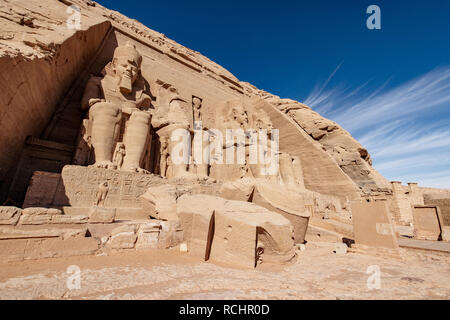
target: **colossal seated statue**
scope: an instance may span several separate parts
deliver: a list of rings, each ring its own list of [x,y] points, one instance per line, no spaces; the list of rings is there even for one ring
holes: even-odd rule
[[[123,144],[124,150],[121,151],[124,156],[120,169],[126,171],[147,172],[139,166],[144,152],[150,127],[150,117],[151,98],[148,92],[148,86],[140,71],[142,58],[134,46],[128,44],[115,48],[112,61],[104,68],[103,77],[92,76],[88,81],[83,96],[81,104],[82,110],[88,111],[89,120],[87,129],[94,152],[95,160],[94,166],[113,169],[117,167],[113,162],[113,153],[116,149],[116,145],[119,141],[120,135],[123,134]]]

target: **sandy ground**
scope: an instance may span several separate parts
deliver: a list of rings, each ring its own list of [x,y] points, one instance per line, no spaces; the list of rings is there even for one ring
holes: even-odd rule
[[[371,255],[355,252],[350,252],[344,255],[333,254],[334,244],[324,242],[308,243],[306,251],[298,251],[298,259],[292,264],[277,268],[262,265],[256,270],[244,270],[197,260],[174,249],[168,250],[131,251],[107,256],[88,256],[19,262],[0,265],[0,299],[7,299],[334,299],[450,299],[450,255],[402,250],[401,258]],[[78,265],[81,271],[80,289],[68,290],[67,285],[68,275],[67,268],[71,265]],[[380,272],[380,289],[368,289],[367,282],[371,274],[366,273],[369,266],[378,265]]]

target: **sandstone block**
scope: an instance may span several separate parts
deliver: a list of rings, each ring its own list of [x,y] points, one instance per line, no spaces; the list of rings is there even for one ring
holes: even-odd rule
[[[158,248],[158,242],[160,230],[160,221],[156,220],[151,222],[140,225],[137,235],[136,250],[144,249],[154,249]]]
[[[282,264],[290,261],[295,257],[294,238],[294,231],[290,222],[281,215],[254,204],[240,201],[227,201],[223,208],[216,210],[214,216],[214,233],[211,250],[211,259],[240,266],[254,268],[257,264],[264,263],[273,263]]]
[[[93,238],[72,238],[64,240],[56,238],[57,239],[37,239],[29,240],[25,249],[24,256],[24,260],[31,260],[47,258],[63,257],[85,255],[92,255],[99,249],[99,244],[97,240]]]
[[[50,224],[52,219],[52,216],[48,215],[36,215],[22,214],[22,215],[19,221],[19,224],[24,225],[35,225]]]
[[[215,208],[221,208],[225,203],[225,199],[217,197],[202,195],[183,195],[178,200],[177,207],[177,211],[184,233],[184,239],[187,243],[191,255],[198,256],[205,260],[209,259],[209,254],[211,239],[208,237],[213,234],[212,229],[214,225],[212,220]]]
[[[229,200],[233,200],[248,201],[253,193],[254,189],[254,183],[248,179],[241,179],[239,180],[224,182],[220,188],[219,193],[221,197]]]
[[[136,230],[136,225],[124,225],[114,229],[111,233],[111,237],[109,240],[109,246],[113,249],[129,249],[134,248],[137,239]]]
[[[89,222],[92,223],[113,223],[115,219],[116,213],[116,209],[114,208],[108,208],[96,206],[92,206],[90,210],[89,215]]]
[[[53,216],[52,217],[51,222],[55,224],[83,224],[88,223],[89,219],[89,217],[85,215],[69,216],[71,215],[55,215]]]
[[[49,215],[47,216],[61,215],[62,213],[62,211],[58,209],[51,208],[37,207],[31,207],[23,209],[23,214],[25,215],[34,216],[38,216]]]
[[[0,206],[0,225],[15,225],[17,224],[22,213],[22,209],[16,207],[8,206]]]
[[[164,249],[176,246],[183,241],[183,231],[180,223],[176,221],[160,221],[160,230],[158,242],[158,248]]]
[[[304,197],[302,194],[290,191],[275,184],[270,184],[262,182],[258,182],[255,189],[252,202],[273,212],[278,213],[290,221],[294,229],[295,242],[300,243],[304,242],[311,212],[306,210]]]
[[[28,241],[27,239],[16,239],[12,240],[0,240],[0,261],[5,262],[22,261],[24,258],[24,254]]]
[[[247,267],[255,267],[257,263],[265,262],[272,263],[284,263],[291,260],[295,255],[293,233],[293,229],[289,221],[278,214],[256,205],[248,202],[229,200],[207,195],[184,195],[178,199],[178,205],[177,209],[184,232],[184,238],[191,254],[201,257],[205,260],[211,259],[215,261],[219,261]]]
[[[177,203],[177,191],[175,186],[170,185],[166,184],[166,185],[157,186],[148,188],[146,192],[139,198],[139,200],[147,214],[154,218],[162,220],[173,221],[178,221],[178,217],[176,213]]]
[[[0,240],[9,239],[21,239],[44,238],[59,238],[66,239],[74,237],[79,237],[84,238],[86,235],[87,229],[86,227],[76,228],[50,228],[46,226],[42,228],[34,229],[22,229],[21,226],[18,226],[14,228],[0,228]]]
[[[445,241],[450,242],[450,226],[444,226],[443,225],[442,230],[441,236],[443,241]]]
[[[390,212],[385,201],[377,201],[375,202],[371,202],[355,203],[351,205],[353,226],[355,239],[354,238],[356,244],[369,246],[391,248],[398,248],[397,238],[393,228]]]
[[[439,220],[438,211],[437,207],[433,206],[416,206],[413,208],[414,232],[415,238],[422,240],[432,240],[437,241],[441,233],[440,221]]]

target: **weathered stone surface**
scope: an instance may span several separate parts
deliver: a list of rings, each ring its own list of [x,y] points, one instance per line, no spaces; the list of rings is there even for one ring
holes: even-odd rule
[[[0,225],[15,225],[17,224],[22,213],[22,209],[16,207],[0,206]]]
[[[178,199],[177,206],[177,211],[184,233],[184,239],[187,243],[188,248],[191,255],[200,257],[205,260],[209,259],[210,248],[212,239],[209,238],[213,234],[214,222],[213,216],[215,211],[226,203],[224,198],[201,195],[183,195]]]
[[[129,249],[134,248],[137,239],[136,230],[136,225],[130,224],[132,225],[124,225],[116,228],[112,230],[110,239],[109,240],[109,246],[113,249]]]
[[[62,183],[60,183],[55,200],[55,205],[60,206],[90,207],[96,204],[96,199],[100,183],[108,182],[109,188],[104,200],[103,206],[110,208],[141,208],[136,199],[140,196],[152,185],[161,185],[162,179],[155,175],[140,174],[136,172],[126,172],[108,169],[91,167],[71,166],[65,166],[62,172]]]
[[[444,226],[442,227],[441,236],[443,241],[445,241],[450,242],[450,226]]]
[[[140,225],[137,234],[136,250],[145,249],[154,249],[158,248],[158,244],[161,227],[160,221],[156,220]]]
[[[139,199],[145,211],[152,217],[156,219],[171,221],[178,221],[178,217],[176,213],[177,203],[177,191],[176,187],[169,184],[165,185],[147,188],[147,190]]]
[[[48,215],[34,215],[22,214],[22,215],[19,221],[19,225],[35,225],[50,224],[52,220],[52,216]]]
[[[182,195],[178,201],[178,212],[184,231],[184,237],[190,253],[206,260],[210,258],[214,261],[220,261],[253,268],[262,261],[282,263],[291,260],[294,255],[294,243],[292,227],[288,220],[277,214],[251,203],[239,201],[232,201],[217,197],[205,195]]]
[[[447,193],[441,193],[430,195],[431,194],[426,194],[425,201],[425,205],[434,206],[438,206],[441,212],[442,217],[443,219],[442,223],[446,226],[450,226],[450,191],[447,195]],[[448,198],[443,198],[446,197]]]
[[[212,260],[253,268],[260,263],[286,263],[292,260],[295,256],[293,228],[289,221],[281,215],[251,203],[238,201],[226,201],[225,206],[216,210],[214,217],[214,235],[212,240],[211,257]]]
[[[54,215],[53,217],[52,215],[51,223],[58,224],[85,224],[89,222],[89,217],[85,215],[78,215],[74,216],[68,215]]]
[[[15,228],[0,228],[0,239],[17,239],[40,238],[59,238],[66,239],[74,237],[86,237],[87,227],[73,228],[55,228],[50,225],[46,225],[42,227],[37,229],[23,229],[19,226]]]
[[[245,83],[245,89],[249,91],[254,95],[260,97],[284,114],[290,117],[295,123],[299,127],[304,130],[311,137],[313,142],[325,150],[327,154],[331,156],[345,173],[360,187],[366,192],[382,189],[390,189],[389,182],[376,171],[372,166],[372,161],[367,150],[362,146],[346,131],[336,123],[321,116],[309,107],[299,102],[289,99],[283,99]],[[307,160],[305,164],[307,167],[311,164]],[[314,190],[320,192],[331,194],[333,193]],[[305,172],[307,180],[309,173]],[[305,181],[307,186],[311,181]],[[302,163],[306,159],[302,156]]]
[[[62,213],[62,211],[58,209],[51,208],[35,207],[30,207],[22,210],[24,215],[35,216],[43,216],[47,215],[48,216],[61,215]]]
[[[438,214],[437,207],[427,206],[417,206],[413,208],[414,224],[414,238],[421,240],[432,240],[437,241],[441,233],[441,225]]]
[[[158,242],[158,248],[164,249],[176,246],[180,244],[183,240],[183,230],[180,224],[180,222],[176,221],[160,221],[160,232]]]
[[[294,229],[294,235],[296,243],[302,243],[304,242],[311,212],[305,209],[304,197],[299,193],[290,191],[273,184],[265,184],[260,182],[257,185],[254,193],[252,202],[269,210],[280,214],[290,221]]]
[[[114,208],[108,208],[96,206],[92,206],[89,213],[89,222],[92,223],[113,223],[115,219],[116,213],[116,209]]]
[[[24,208],[40,206],[46,207],[52,205],[60,179],[61,175],[58,173],[46,172],[38,171],[34,172],[27,190],[23,206]]]
[[[220,197],[231,200],[248,201],[252,195],[254,191],[255,186],[254,181],[247,179],[239,179],[241,180],[230,181],[223,183],[219,191]]]
[[[351,205],[354,236],[355,243],[368,246],[391,248],[398,248],[397,238],[392,225],[392,220],[386,201],[377,201],[375,202],[371,202],[355,203]]]
[[[395,229],[396,233],[400,236],[409,237],[413,237],[414,235],[414,227],[412,226],[395,226]]]
[[[23,260],[31,260],[48,258],[63,257],[85,255],[93,255],[99,248],[99,242],[93,238],[70,238],[65,240],[59,239],[41,239],[29,240],[25,249]]]
[[[0,182],[6,193],[0,197],[19,207],[31,175],[32,180],[25,198],[23,214],[10,209],[0,210],[0,224],[32,228],[41,225],[60,224],[111,223],[115,220],[133,220],[134,225],[111,229],[92,228],[102,241],[114,249],[172,247],[182,242],[183,234],[178,221],[183,225],[189,253],[207,258],[211,254],[219,260],[248,266],[262,261],[285,262],[292,258],[291,224],[297,242],[303,242],[311,214],[316,212],[328,217],[326,225],[343,225],[342,229],[350,228],[350,201],[387,199],[396,222],[406,228],[413,220],[411,205],[423,205],[422,190],[412,182],[407,189],[396,184],[391,185],[373,169],[369,152],[337,124],[322,117],[305,105],[290,99],[282,99],[240,81],[229,72],[203,56],[120,14],[83,0],[57,1],[16,0],[7,2],[0,13],[5,31],[0,42],[0,66],[5,79],[0,96],[3,118],[8,119],[0,139]],[[221,141],[220,134],[230,129],[242,129],[237,138],[244,140],[216,148],[227,153],[238,145],[245,146],[244,161],[222,165],[197,162],[195,152],[185,155],[189,163],[176,163],[173,152],[176,145],[171,135],[179,129],[185,130],[189,142],[199,132],[216,131],[211,140]],[[269,164],[250,162],[249,147],[255,145],[243,130],[265,129],[264,139],[272,136],[279,128],[280,138],[276,170],[266,175]],[[82,28],[74,32],[67,24],[67,5],[74,3],[82,9]],[[366,219],[375,225],[376,234],[388,237],[392,231],[385,220],[383,208],[381,218],[376,214]],[[195,205],[189,202],[196,198],[179,198],[182,193],[204,193],[242,202],[232,202],[203,195]],[[144,226],[135,221],[149,216],[166,221],[152,221]],[[48,207],[69,207],[75,215],[67,215]],[[267,161],[274,145],[260,156]],[[389,241],[370,237],[370,227],[368,241]],[[56,233],[50,229],[48,237]],[[53,243],[43,242],[44,247]]]

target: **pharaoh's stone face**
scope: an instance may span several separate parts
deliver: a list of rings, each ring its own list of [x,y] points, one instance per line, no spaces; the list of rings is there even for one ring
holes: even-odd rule
[[[193,104],[196,110],[201,108],[201,100],[195,97],[194,99],[193,97]]]
[[[243,107],[244,106],[237,106],[233,108],[233,116],[239,124],[248,124],[248,117],[247,113]]]
[[[260,130],[265,129],[266,129],[268,134],[270,135],[272,131],[273,127],[273,125],[270,119],[267,115],[262,115],[256,119],[255,124],[256,128]]]
[[[131,92],[131,88],[133,84],[136,80],[139,74],[139,67],[137,62],[131,57],[123,56],[119,56],[114,58],[114,69],[116,74],[120,79],[120,88],[122,92],[127,93]]]
[[[137,78],[139,72],[139,68],[137,62],[132,59],[131,57],[126,57],[123,56],[115,58],[116,73],[121,76],[125,76],[129,77],[132,81],[134,84],[134,82]]]

